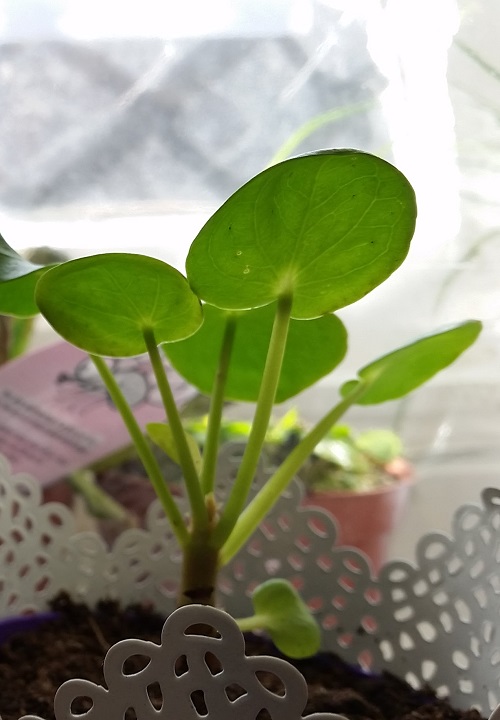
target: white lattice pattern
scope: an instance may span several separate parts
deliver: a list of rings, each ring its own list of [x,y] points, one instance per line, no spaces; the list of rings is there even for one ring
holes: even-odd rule
[[[56,695],[54,709],[58,720],[123,720],[126,711],[132,709],[140,720],[198,720],[202,718],[217,720],[255,720],[262,710],[267,710],[272,720],[299,720],[307,701],[307,685],[301,674],[287,662],[273,657],[246,657],[244,639],[233,619],[225,612],[201,606],[189,606],[175,611],[164,624],[160,644],[133,639],[118,642],[108,650],[104,664],[105,687],[80,679],[69,680],[60,687]],[[258,680],[261,672],[270,673],[278,679],[277,692],[268,689]],[[127,672],[127,660],[133,656],[144,658],[145,665],[142,670],[133,673]],[[346,720],[342,716],[326,712],[306,716],[307,720]],[[91,709],[76,715],[72,709],[76,700],[85,698]],[[153,703],[149,691],[153,685],[160,689],[161,703]],[[208,637],[195,627],[201,623],[212,628],[213,636]],[[24,716],[23,720],[36,720],[35,716]]]
[[[461,707],[476,705],[486,711],[498,705],[500,691],[500,653],[496,639],[500,601],[500,492],[493,490],[484,491],[482,506],[465,506],[456,513],[452,538],[435,532],[422,538],[417,548],[417,566],[402,562],[389,562],[375,579],[364,557],[354,550],[336,547],[333,521],[321,511],[300,507],[301,496],[298,484],[287,491],[264,525],[221,575],[219,598],[227,611],[237,618],[251,613],[251,588],[273,575],[291,580],[314,610],[323,629],[323,646],[371,670],[387,669],[417,685],[427,682],[450,696],[454,704]],[[179,573],[179,554],[166,521],[156,504],[150,509],[148,530],[130,530],[123,533],[109,552],[97,534],[73,535],[72,517],[64,508],[49,505],[38,509],[39,494],[26,478],[9,478],[5,467],[0,484],[0,614],[10,616],[35,606],[42,609],[48,599],[61,589],[91,603],[102,597],[120,597],[123,602],[149,600],[164,614],[173,610]],[[229,477],[238,463],[238,448],[227,450],[220,467]],[[257,484],[265,477],[263,470]]]

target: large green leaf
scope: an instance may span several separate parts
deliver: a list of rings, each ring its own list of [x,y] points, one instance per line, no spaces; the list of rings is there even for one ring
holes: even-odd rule
[[[0,313],[17,317],[32,317],[38,313],[38,308],[35,302],[34,295],[36,283],[42,274],[46,271],[45,267],[28,261],[23,258],[7,244],[0,234]]]
[[[191,246],[186,265],[188,279],[199,297],[209,303],[225,309],[243,309],[265,305],[284,295],[293,295],[292,315],[296,318],[313,318],[353,303],[384,281],[404,261],[414,231],[416,212],[414,192],[405,177],[390,164],[374,156],[356,151],[342,150],[324,152],[297,157],[274,166],[256,176],[232,195],[204,226]]]
[[[342,385],[341,394],[345,397],[361,383],[366,384],[367,390],[361,395],[356,404],[365,405],[376,404],[400,398],[417,388],[453,362],[477,339],[482,327],[480,321],[467,321],[425,337],[380,358],[358,371],[359,380],[352,380]]]
[[[342,323],[335,315],[327,315],[310,321],[291,320],[280,379],[275,402],[281,402],[295,395],[333,370],[344,357],[347,346],[347,333]],[[256,401],[259,391],[276,308],[274,304],[249,311],[237,313],[237,326],[225,394],[227,399],[246,401]],[[185,340],[165,346],[164,350],[173,366],[191,383],[207,394],[211,394],[218,365],[220,348],[227,319],[231,313],[206,304],[204,308],[205,320],[199,331]]]
[[[144,331],[154,331],[158,343],[174,341],[187,336],[196,331],[202,321],[201,307],[183,275],[162,261],[141,255],[114,253],[79,259],[65,263],[45,273],[36,288],[36,299],[42,313],[59,334],[73,344],[91,353],[108,356],[132,356],[145,352]]]

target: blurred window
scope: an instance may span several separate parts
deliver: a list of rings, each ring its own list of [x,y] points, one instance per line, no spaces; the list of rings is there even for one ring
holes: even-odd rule
[[[445,2],[432,37],[427,43],[425,57],[434,63],[431,85],[429,69],[423,64],[420,44],[411,43],[418,22],[429,26],[423,2],[405,3],[410,11],[402,14],[389,7],[392,3],[312,0],[185,0],[181,3],[147,0],[4,0],[0,16],[0,92],[3,110],[0,117],[0,211],[9,226],[16,220],[46,220],[36,228],[36,245],[47,241],[69,247],[84,243],[80,231],[62,236],[53,222],[117,217],[190,216],[179,224],[189,231],[240,185],[275,159],[321,147],[356,147],[400,161],[419,184],[417,163],[422,135],[429,130],[414,114],[422,82],[430,93],[445,82],[445,56],[453,25],[453,4]],[[33,244],[33,233],[29,227],[12,244]],[[108,243],[138,243],[125,232]],[[421,68],[418,78],[411,58],[417,51]],[[442,121],[451,136],[452,121],[448,115]],[[416,144],[412,136],[418,128],[420,141]]]

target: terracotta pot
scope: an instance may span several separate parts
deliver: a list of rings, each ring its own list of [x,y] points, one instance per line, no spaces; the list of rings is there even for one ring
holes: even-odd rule
[[[305,506],[319,507],[328,511],[336,519],[338,534],[336,545],[355,547],[364,553],[371,562],[373,570],[377,572],[387,559],[390,536],[400,519],[413,483],[412,476],[400,477],[391,484],[376,489],[362,492],[334,491],[308,492],[304,499]]]

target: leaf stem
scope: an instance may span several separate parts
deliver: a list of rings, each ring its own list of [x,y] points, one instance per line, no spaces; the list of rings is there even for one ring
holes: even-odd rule
[[[181,513],[162,475],[161,471],[149,445],[128,404],[116,380],[102,357],[90,354],[92,360],[126,426],[146,471],[179,543],[183,548],[189,539],[189,533]]]
[[[96,481],[95,475],[91,470],[83,469],[74,472],[68,476],[68,482],[73,489],[83,498],[90,512],[94,517],[122,521],[127,521],[130,526],[132,526],[133,520],[131,514],[118,502],[101,488]]]
[[[360,382],[353,391],[324,416],[309,432],[292,451],[240,515],[230,536],[221,548],[220,557],[221,565],[225,565],[232,559],[262,522],[300,468],[320,441],[332,426],[337,423],[347,410],[367,390],[367,385]]]
[[[146,346],[169,423],[178,451],[180,463],[183,474],[190,505],[192,525],[193,529],[201,530],[206,529],[208,522],[208,516],[198,474],[186,438],[185,433],[161,356],[152,330],[144,330],[144,338]]]
[[[241,632],[249,632],[257,630],[262,630],[267,628],[268,620],[268,616],[264,614],[257,614],[242,618],[236,618],[235,621],[238,627]]]
[[[221,547],[227,540],[244,508],[256,470],[268,428],[280,376],[291,314],[292,296],[287,295],[279,298],[272,332],[254,417],[248,440],[234,484],[218,524],[214,532],[214,541],[217,546]]]
[[[219,362],[212,392],[205,445],[203,455],[203,466],[201,478],[202,489],[205,495],[214,491],[215,478],[219,441],[220,430],[224,401],[224,393],[234,341],[236,329],[236,318],[233,314],[227,317],[219,358]]]

